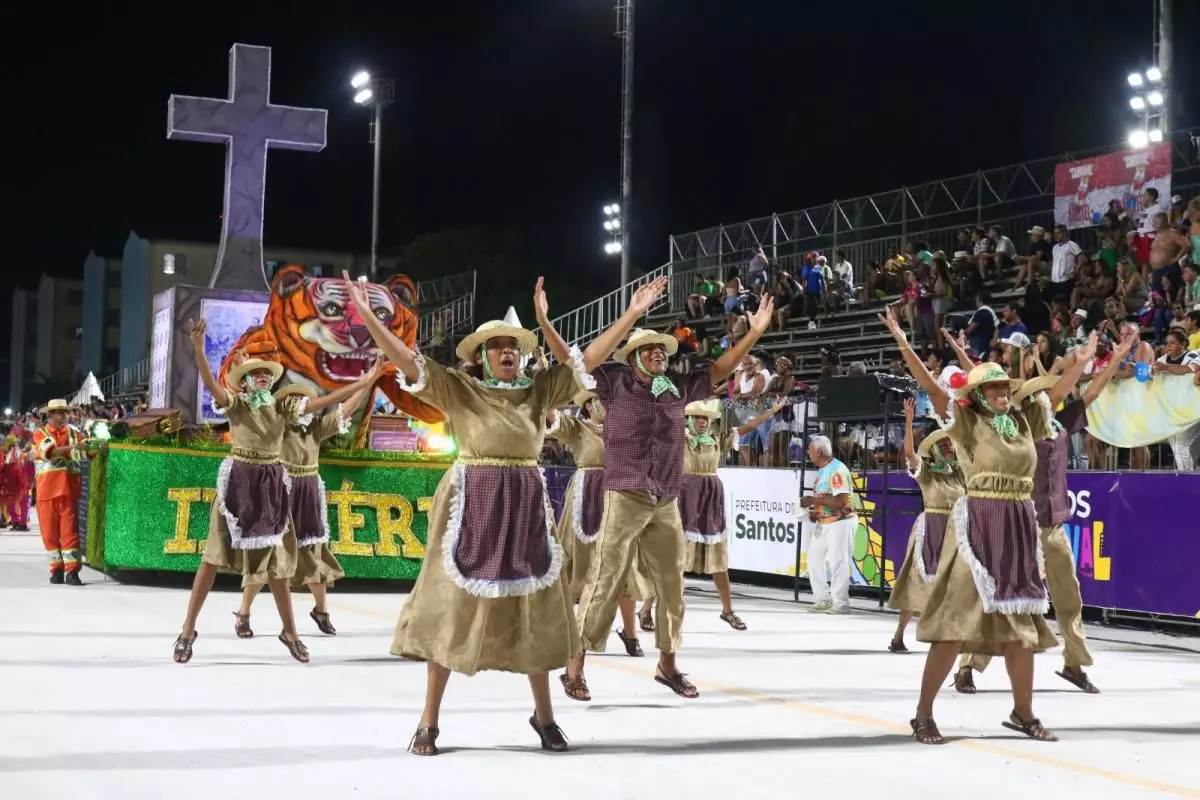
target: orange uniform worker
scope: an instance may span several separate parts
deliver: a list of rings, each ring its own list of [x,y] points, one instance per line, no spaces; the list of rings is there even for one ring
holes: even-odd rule
[[[34,446],[36,489],[36,508],[41,534],[49,562],[51,584],[83,585],[78,574],[81,564],[77,518],[77,506],[82,490],[79,463],[87,458],[84,440],[78,429],[67,423],[68,403],[62,399],[53,399],[41,410],[50,420],[34,432]]]

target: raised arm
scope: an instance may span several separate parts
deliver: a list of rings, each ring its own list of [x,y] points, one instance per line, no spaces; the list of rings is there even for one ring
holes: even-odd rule
[[[903,444],[904,450],[904,455],[910,471],[915,473],[920,465],[920,460],[916,453],[914,437],[915,399],[907,398],[903,401],[905,420],[905,431]]]
[[[659,298],[667,286],[668,276],[661,276],[638,288],[633,295],[626,311],[615,323],[601,333],[587,348],[583,353],[584,369],[590,373],[609,359],[630,331]],[[547,345],[551,346],[548,338]]]
[[[1093,331],[1089,336],[1087,343],[1074,352],[1074,361],[1064,372],[1057,382],[1050,389],[1048,393],[1051,409],[1058,409],[1059,405],[1065,400],[1078,383],[1088,362],[1095,357],[1099,335]]]
[[[942,333],[945,340],[951,348],[960,366],[965,370],[969,369],[974,362],[966,351],[964,345],[964,336],[961,330],[956,338],[948,329],[943,328]]]
[[[314,413],[344,402],[347,408],[352,410],[357,408],[362,399],[362,395],[377,382],[382,374],[385,363],[384,358],[378,358],[370,371],[357,381],[342,388],[321,396],[311,399],[307,402],[305,410],[310,413]]]
[[[929,372],[924,363],[912,349],[892,312],[889,308],[886,313],[877,315],[879,319],[891,333],[898,346],[899,350],[913,377],[929,396],[932,406],[939,417],[946,418],[951,399],[948,393]]]
[[[378,347],[398,368],[411,383],[418,380],[418,372],[413,351],[401,340],[389,331],[371,309],[365,281],[358,281],[351,279],[348,272],[344,270],[343,275],[350,298],[370,334]]]
[[[1112,359],[1102,372],[1090,383],[1082,398],[1086,409],[1095,401],[1111,381],[1121,363],[1129,352],[1132,343],[1127,341],[1121,341],[1114,350]]]
[[[749,319],[750,328],[747,334],[729,350],[722,354],[710,367],[710,374],[713,384],[718,383],[733,373],[739,363],[744,359],[746,355],[772,322],[774,311],[774,299],[768,296],[764,299],[759,308]]]
[[[734,428],[739,435],[745,435],[759,426],[772,418],[788,404],[785,400],[777,403],[763,413]]]
[[[212,395],[214,403],[217,407],[227,408],[231,404],[230,392],[216,380],[204,350],[204,340],[207,327],[204,319],[189,321],[191,339],[198,371],[204,385]]]
[[[549,317],[548,306],[548,299],[544,290],[544,278],[538,277],[533,298],[536,317],[547,347],[558,363],[563,364],[568,363],[570,357],[568,344],[557,331],[554,327]]]

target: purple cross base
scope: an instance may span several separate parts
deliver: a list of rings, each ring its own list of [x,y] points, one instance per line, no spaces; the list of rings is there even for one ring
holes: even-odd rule
[[[326,144],[327,110],[270,104],[269,97],[271,57],[270,47],[234,44],[229,57],[229,96],[226,100],[173,94],[168,103],[168,139],[226,144],[226,178],[221,240],[210,288],[263,290],[266,286],[262,244],[267,152],[270,146],[318,153]]]

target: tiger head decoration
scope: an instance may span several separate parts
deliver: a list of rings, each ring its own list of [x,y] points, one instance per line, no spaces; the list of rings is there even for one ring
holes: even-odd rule
[[[279,269],[273,280],[267,312],[261,325],[246,329],[222,364],[217,378],[223,383],[237,353],[278,361],[286,369],[279,387],[291,384],[303,385],[323,395],[358,380],[370,370],[380,354],[349,296],[342,278],[312,277],[303,266],[288,265]],[[411,348],[415,345],[418,321],[415,284],[405,275],[394,275],[381,284],[369,284],[368,291],[372,311],[394,335]],[[424,422],[439,422],[443,417],[438,410],[413,397],[399,386],[395,365],[388,364],[376,385],[400,411]]]

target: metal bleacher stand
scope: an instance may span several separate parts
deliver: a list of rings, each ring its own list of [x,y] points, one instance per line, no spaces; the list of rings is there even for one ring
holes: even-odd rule
[[[866,514],[868,523],[876,525],[880,538],[879,585],[868,591],[869,596],[876,596],[881,609],[890,591],[886,586],[886,546],[888,538],[889,498],[893,496],[920,496],[919,490],[899,488],[890,485],[889,451],[892,445],[901,446],[903,440],[896,441],[891,435],[892,426],[904,422],[902,401],[905,396],[918,397],[917,383],[911,379],[878,373],[859,376],[826,378],[819,381],[815,394],[815,420],[818,424],[877,425],[881,428],[882,442],[881,480],[879,490],[871,490],[865,485],[859,496],[879,497],[872,512]],[[794,600],[798,601],[801,589],[801,542],[797,539],[793,588]],[[805,451],[799,462],[801,488],[805,486],[805,478],[808,467],[806,434]],[[808,431],[814,404],[804,401],[802,430]],[[837,438],[830,437],[835,453],[837,457]]]

